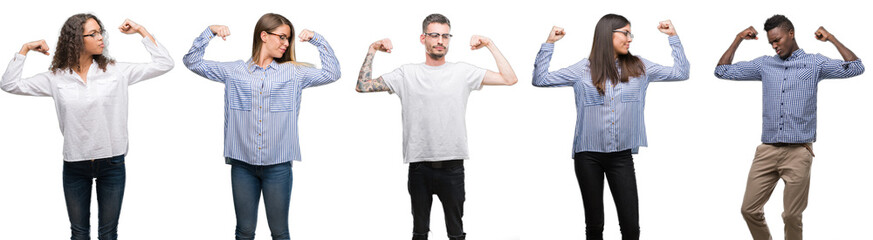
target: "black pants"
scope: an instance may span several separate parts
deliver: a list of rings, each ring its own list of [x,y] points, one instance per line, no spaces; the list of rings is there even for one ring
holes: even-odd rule
[[[587,240],[602,240],[604,221],[603,198],[603,183],[605,174],[616,207],[623,240],[638,240],[640,235],[638,197],[633,159],[630,150],[608,153],[592,152],[579,152],[575,154],[575,169],[583,200],[585,213],[586,233]]]
[[[463,230],[462,218],[463,214],[463,206],[465,199],[464,174],[463,160],[449,160],[451,161],[409,163],[408,188],[411,200],[413,219],[413,240],[426,240],[428,236],[431,209],[434,193],[438,196],[443,207],[444,211],[447,234],[450,240],[464,240],[466,235]]]

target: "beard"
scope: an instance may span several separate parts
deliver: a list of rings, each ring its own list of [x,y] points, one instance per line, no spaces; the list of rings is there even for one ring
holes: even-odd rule
[[[448,51],[448,47],[440,45],[439,45],[432,47],[432,49],[438,46],[441,47],[445,48],[444,52],[440,53],[432,52],[428,52],[427,55],[431,58],[435,60],[438,60],[442,58],[446,55]]]
[[[435,60],[438,60],[442,58],[447,54],[443,53],[441,54],[433,53],[429,53],[431,52],[427,53],[427,55],[431,58]]]

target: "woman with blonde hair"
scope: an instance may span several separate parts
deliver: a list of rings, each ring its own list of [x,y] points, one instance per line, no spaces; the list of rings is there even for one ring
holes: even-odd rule
[[[291,161],[301,161],[297,125],[302,89],[327,84],[338,80],[340,76],[340,67],[331,47],[320,34],[304,29],[298,36],[301,42],[306,41],[316,46],[320,54],[322,70],[297,62],[295,57],[294,28],[288,19],[278,14],[269,13],[262,16],[255,26],[251,59],[245,61],[217,62],[202,59],[210,39],[218,36],[225,40],[231,33],[227,26],[211,25],[195,39],[192,47],[184,58],[184,63],[191,71],[205,78],[225,84],[225,105],[224,154],[226,163],[231,165],[231,179],[236,218],[236,239],[254,239],[260,194],[263,193],[268,223],[273,239],[289,239],[288,218],[292,180]]]

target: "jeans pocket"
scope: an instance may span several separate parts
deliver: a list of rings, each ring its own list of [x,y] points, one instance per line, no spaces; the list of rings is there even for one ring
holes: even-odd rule
[[[113,157],[109,159],[109,164],[110,166],[114,166],[123,165],[125,162],[125,155],[121,155],[119,156]]]

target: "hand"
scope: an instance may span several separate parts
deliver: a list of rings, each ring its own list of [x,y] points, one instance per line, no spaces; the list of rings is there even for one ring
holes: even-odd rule
[[[555,26],[554,25],[550,32],[546,42],[549,43],[554,43],[561,39],[565,36],[565,32],[563,28]]]
[[[827,30],[822,27],[820,27],[816,30],[815,35],[815,37],[816,39],[824,42],[828,41],[832,41],[834,38]]]
[[[669,36],[676,36],[677,34],[675,29],[671,21],[672,20],[667,20],[659,22],[658,30],[663,33],[667,34]]]
[[[473,35],[471,38],[470,47],[471,45],[471,50],[476,50],[481,48],[484,47],[490,46],[492,43],[491,39],[490,39],[486,37],[477,35]]]
[[[125,19],[125,20],[119,27],[119,29],[122,33],[127,34],[139,33],[140,31],[143,27],[134,22],[129,19]]]
[[[29,42],[23,45],[19,53],[23,55],[25,55],[30,51],[32,50],[40,52],[46,55],[49,55],[48,50],[49,52],[49,48],[45,41],[46,40],[39,40],[35,41]]]
[[[214,34],[217,36],[221,37],[224,40],[226,40],[226,37],[230,35],[230,32],[228,27],[223,25],[213,25],[209,26],[209,28],[212,32]]]
[[[737,35],[737,38],[745,40],[750,40],[752,39],[757,40],[757,32],[754,28],[754,27],[751,26],[741,32]]]
[[[311,32],[313,31],[307,29],[303,29],[298,36],[301,42],[306,42],[310,40],[314,37],[314,32]]]
[[[375,42],[371,44],[369,52],[381,51],[384,52],[391,53],[391,52],[393,48],[392,42],[387,38],[383,39]]]

